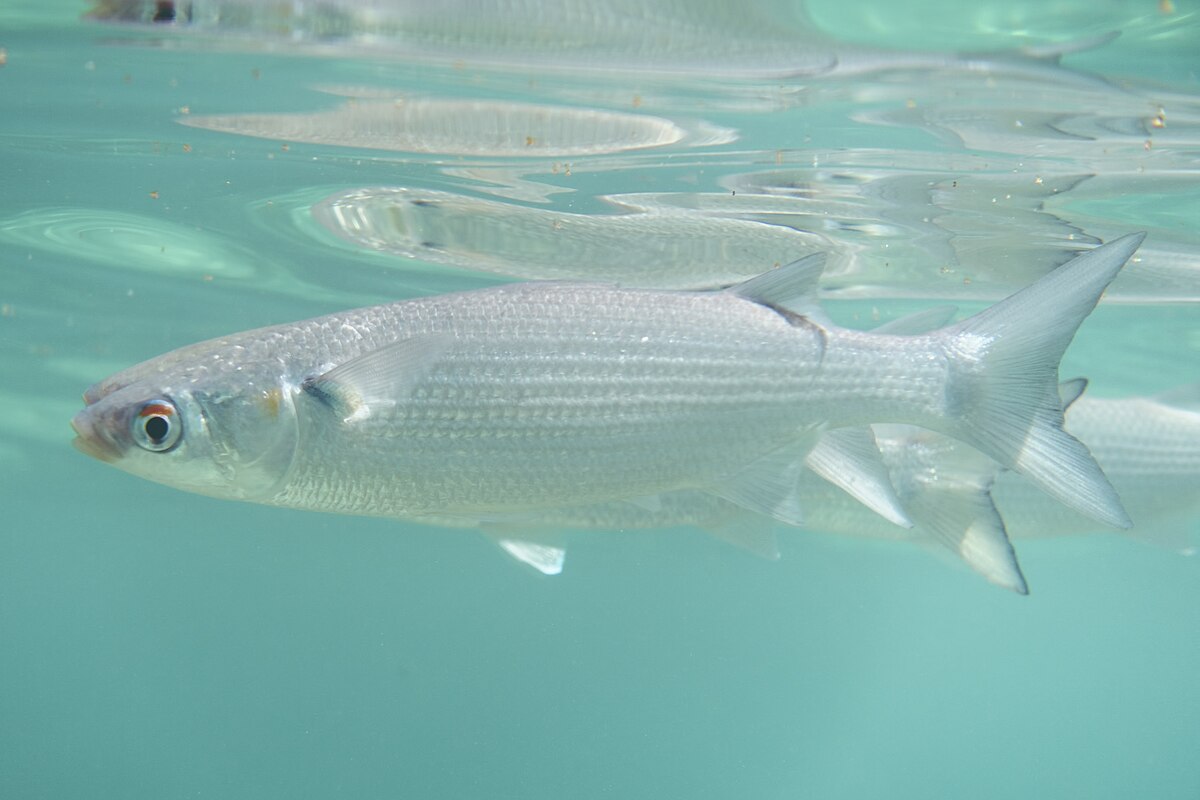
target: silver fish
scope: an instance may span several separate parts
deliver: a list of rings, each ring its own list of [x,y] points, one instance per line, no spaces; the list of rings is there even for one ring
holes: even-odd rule
[[[891,479],[914,526],[906,530],[889,523],[811,473],[802,475],[799,488],[806,510],[805,527],[816,532],[846,536],[905,540],[940,545],[990,582],[1023,594],[1028,590],[1010,541],[1097,532],[1097,524],[1047,497],[1031,485],[960,442],[908,426],[875,426],[875,436]],[[1102,398],[1078,397],[1086,382],[1078,378],[1061,385],[1068,430],[1083,440],[1116,488],[1136,525],[1127,534],[1191,555],[1197,552],[1195,532],[1188,527],[1200,504],[1195,488],[1200,482],[1200,385],[1187,386],[1155,397]],[[539,530],[632,530],[684,526],[700,528],[764,557],[777,558],[779,553],[773,525],[720,498],[697,491],[679,491],[655,497],[554,510],[526,523],[534,537],[501,539],[499,543],[520,559],[545,565],[551,537],[542,533],[539,551],[530,545]],[[565,557],[561,542],[553,542],[559,547],[557,570]]]
[[[908,52],[849,45],[831,38],[807,15],[780,13],[767,3],[683,0],[583,0],[535,2],[524,0],[444,0],[434,5],[422,0],[328,0],[316,3],[284,0],[95,0],[86,16],[100,21],[151,24],[215,35],[221,47],[283,45],[292,52],[413,59],[426,63],[462,63],[524,69],[601,71],[619,74],[647,72],[665,75],[768,79],[857,75],[875,71],[912,69],[1014,75],[1066,86],[1092,86],[1100,80],[1058,66],[1062,55],[1103,45],[1116,35],[1106,34],[1070,42],[1028,47],[1003,53]]]
[[[1068,429],[1085,440],[1119,492],[1135,524],[1128,534],[1188,554],[1195,553],[1198,529],[1189,520],[1195,520],[1200,503],[1200,401],[1200,385],[1190,385],[1152,397],[1104,398],[1084,397],[1070,406],[1067,415]],[[1023,482],[1006,473],[999,476],[992,492],[1012,537],[1021,539],[1093,532],[1098,526],[1032,490]]]
[[[451,193],[407,187],[369,187],[335,194],[312,208],[314,218],[339,237],[357,245],[410,258],[501,274],[520,279],[563,279],[619,282],[622,286],[667,289],[695,289],[729,285],[757,275],[765,264],[788,262],[819,249],[824,238],[779,225],[722,216],[703,216],[680,208],[620,214],[583,214],[549,210]]]
[[[693,292],[625,289],[588,283],[522,283],[371,307],[227,336],[183,348],[124,371],[88,389],[85,408],[72,420],[79,449],[137,475],[197,493],[294,508],[403,518],[455,526],[502,525],[536,511],[691,490],[705,491],[789,524],[803,523],[796,480],[807,467],[834,481],[895,522],[909,524],[864,426],[884,421],[916,425],[962,439],[1082,513],[1123,528],[1130,524],[1119,498],[1083,444],[1064,431],[1056,367],[1074,332],[1144,237],[1135,233],[1088,252],[1018,293],[969,319],[920,336],[899,336],[838,328],[814,304],[822,258],[813,256],[719,292]]]

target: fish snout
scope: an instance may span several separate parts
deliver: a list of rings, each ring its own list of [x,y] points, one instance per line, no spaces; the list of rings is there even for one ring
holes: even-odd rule
[[[109,463],[116,461],[123,450],[105,434],[101,426],[97,426],[95,416],[91,409],[84,409],[75,415],[71,421],[71,425],[77,435],[72,444],[80,451],[99,460]]]
[[[88,387],[83,394],[83,398],[85,405],[90,406],[98,402],[110,394],[126,385],[126,382],[117,381],[110,377],[102,381],[96,383]]]

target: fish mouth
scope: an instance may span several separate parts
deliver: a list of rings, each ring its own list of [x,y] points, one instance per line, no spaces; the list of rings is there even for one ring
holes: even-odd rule
[[[74,447],[85,454],[104,462],[109,463],[115,462],[120,454],[120,449],[96,428],[87,409],[77,413],[71,421],[71,425],[77,434],[72,443]]]

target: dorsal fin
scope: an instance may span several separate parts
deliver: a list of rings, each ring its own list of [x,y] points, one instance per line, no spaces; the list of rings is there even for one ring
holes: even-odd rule
[[[724,290],[773,309],[784,309],[803,316],[820,315],[817,299],[820,277],[823,271],[826,258],[825,253],[815,253],[775,269],[771,270]]]

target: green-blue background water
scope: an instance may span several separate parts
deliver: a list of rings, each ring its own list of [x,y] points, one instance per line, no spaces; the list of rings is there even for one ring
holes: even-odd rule
[[[374,302],[493,283],[500,278],[356,249],[313,223],[308,207],[333,192],[374,185],[414,186],[495,198],[495,188],[552,187],[554,208],[596,213],[596,195],[632,192],[727,192],[740,176],[854,159],[892,151],[901,171],[922,151],[934,159],[995,158],[994,174],[1012,173],[1027,155],[1108,187],[1062,206],[1109,234],[1148,228],[1185,263],[1159,301],[1104,304],[1070,350],[1063,374],[1087,374],[1101,396],[1147,394],[1200,380],[1196,221],[1200,32],[1195,3],[809,3],[803,13],[831,41],[917,50],[994,50],[1123,31],[1116,41],[1066,58],[1069,67],[1106,74],[1162,110],[1166,126],[1091,138],[1030,140],[1026,153],[1002,139],[1013,127],[995,123],[988,148],[952,141],[923,125],[863,125],[859,112],[905,106],[904,76],[847,78],[826,96],[813,81],[554,73],[538,65],[500,69],[305,51],[286,35],[228,44],[88,21],[76,2],[5,2],[0,17],[0,489],[0,798],[391,798],[1200,797],[1200,562],[1115,533],[1019,542],[1031,596],[1009,595],[911,545],[787,532],[781,562],[763,562],[693,531],[575,534],[563,576],[536,577],[475,535],[378,520],[310,514],[209,500],[135,479],[76,453],[68,424],[87,385],[139,360],[210,336]],[[704,121],[740,131],[738,142],[578,159],[418,154],[245,136],[179,125],[190,115],[322,111],[332,100],[311,87],[332,85],[543,102],[564,102]],[[884,291],[830,304],[840,320],[894,316],[947,293],[939,270],[895,300]],[[1072,87],[1038,88],[1071,115]],[[875,227],[854,229],[869,249]],[[929,91],[944,75],[915,80]]]

